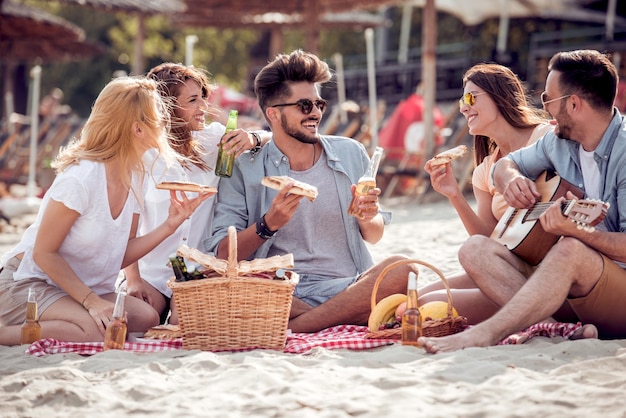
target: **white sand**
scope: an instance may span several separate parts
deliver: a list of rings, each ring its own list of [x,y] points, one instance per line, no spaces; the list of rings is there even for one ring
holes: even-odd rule
[[[384,416],[475,417],[531,416],[536,417],[626,417],[626,341],[568,341],[536,337],[524,345],[469,349],[449,354],[428,355],[419,349],[397,345],[361,351],[315,349],[304,356],[259,350],[245,353],[217,353],[180,350],[150,354],[110,351],[86,358],[75,354],[36,357],[24,354],[25,347],[0,347],[0,417],[168,416],[189,417],[376,417]],[[394,201],[394,224],[389,226],[383,241],[372,248],[376,260],[398,252],[431,263],[447,274],[458,269],[456,251],[466,237],[462,225],[446,202],[418,206]],[[11,244],[10,234],[2,233],[0,250]],[[425,271],[420,280],[436,280]]]

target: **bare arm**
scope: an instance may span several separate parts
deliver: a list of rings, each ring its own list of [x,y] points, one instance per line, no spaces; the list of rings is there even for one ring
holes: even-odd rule
[[[459,187],[458,183],[453,173],[450,162],[443,166],[431,167],[430,161],[425,164],[425,169],[430,175],[430,180],[434,190],[447,197],[459,216],[468,234],[473,235],[479,234],[489,236],[497,223],[496,219],[493,215],[491,207],[492,198],[491,194],[480,189],[474,188],[474,194],[477,204],[477,212],[474,211],[465,198]]]
[[[518,167],[514,162],[507,158],[502,158],[495,166],[493,175],[495,187],[499,191],[510,206],[520,209],[532,207],[541,196],[534,182],[521,174]]]
[[[272,139],[272,133],[268,131],[254,131],[254,133],[246,131],[242,129],[236,129],[224,135],[221,141],[224,141],[224,148],[229,154],[234,151],[237,158],[244,152],[257,146],[257,136],[260,141],[259,146],[263,146]]]
[[[273,200],[269,210],[265,215],[265,221],[269,230],[276,231],[285,226],[293,216],[303,196],[288,193],[293,184],[288,184],[280,190]],[[238,243],[237,250],[238,260],[243,260],[248,258],[266,241],[256,234],[256,223],[237,233]],[[228,239],[225,238],[218,244],[216,256],[224,259],[228,257]]]
[[[561,206],[565,199],[563,197],[556,200],[545,212],[540,218],[541,224],[545,231],[553,234],[573,237],[610,258],[617,261],[626,262],[626,234],[622,232],[611,232],[599,230],[590,231],[583,229],[578,229],[577,225],[562,214]],[[576,196],[569,192],[566,199],[576,199]]]
[[[154,229],[145,235],[137,237],[136,234],[139,218],[136,214],[133,224],[122,266],[124,268],[133,263],[153,249],[166,238],[176,231],[176,230],[193,212],[201,203],[215,193],[202,193],[192,199],[188,199],[184,192],[178,192],[170,190],[170,204],[169,215],[165,222]]]
[[[126,285],[127,293],[132,296],[145,301],[151,305],[153,302],[152,297],[148,289],[147,285],[142,278],[139,267],[138,262],[135,262],[123,269],[126,280]]]

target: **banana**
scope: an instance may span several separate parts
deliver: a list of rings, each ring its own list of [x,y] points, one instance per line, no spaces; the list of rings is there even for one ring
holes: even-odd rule
[[[384,298],[378,302],[370,314],[368,322],[369,332],[378,331],[380,326],[388,321],[395,316],[395,312],[398,305],[403,302],[406,302],[407,296],[404,294],[394,294]]]

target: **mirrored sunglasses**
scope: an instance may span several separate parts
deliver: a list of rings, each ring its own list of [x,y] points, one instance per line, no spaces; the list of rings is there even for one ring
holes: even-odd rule
[[[473,106],[474,105],[476,100],[475,98],[480,95],[485,94],[485,92],[476,93],[468,92],[467,91],[459,100],[459,108],[462,108],[463,105]]]

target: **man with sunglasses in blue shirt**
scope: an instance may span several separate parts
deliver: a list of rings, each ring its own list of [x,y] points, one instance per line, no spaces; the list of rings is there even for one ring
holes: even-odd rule
[[[540,218],[541,227],[547,232],[561,237],[537,266],[529,264],[495,240],[484,236],[471,236],[458,253],[461,264],[481,291],[500,308],[492,317],[459,334],[440,338],[421,338],[420,342],[430,352],[451,351],[467,347],[493,345],[510,334],[554,315],[555,319],[584,323],[580,337],[626,338],[626,188],[626,121],[614,105],[618,79],[617,69],[607,56],[593,49],[557,53],[549,63],[545,91],[541,97],[544,108],[556,120],[555,128],[534,144],[510,154],[496,164],[493,174],[494,184],[513,208],[532,210],[542,199],[534,180],[544,172],[554,172],[584,192],[586,198],[606,209],[606,215],[594,230],[580,228],[565,215],[568,207],[563,196],[546,208]],[[573,201],[577,198],[568,191],[567,199]],[[580,205],[593,206],[591,201]]]
[[[213,224],[213,236],[205,242],[206,250],[214,252],[219,258],[228,258],[227,227],[233,224],[238,232],[238,257],[242,259],[263,258],[292,252],[300,281],[294,292],[289,327],[293,332],[314,332],[340,324],[367,324],[370,311],[370,299],[375,280],[384,267],[404,257],[391,257],[375,266],[366,245],[380,240],[389,216],[380,210],[378,200],[380,189],[373,189],[365,196],[358,197],[363,219],[348,216],[348,209],[358,180],[364,173],[370,160],[363,145],[350,138],[320,135],[318,131],[327,102],[319,96],[320,85],[330,80],[331,74],[328,65],[312,54],[297,50],[288,55],[282,54],[262,69],[255,79],[255,91],[260,106],[273,134],[273,140],[255,154],[243,154],[236,161],[232,177],[220,182]],[[266,176],[286,176],[317,187],[319,196],[312,202],[290,191],[292,183],[277,191],[263,186],[260,181]],[[405,293],[410,266],[403,264],[386,275],[377,293],[379,299],[395,293]]]

